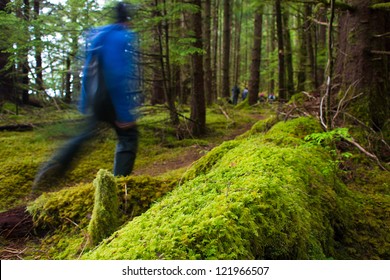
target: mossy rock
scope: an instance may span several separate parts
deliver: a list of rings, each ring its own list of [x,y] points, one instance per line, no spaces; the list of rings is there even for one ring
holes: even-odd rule
[[[315,119],[302,118],[284,123],[278,123],[265,135],[227,142],[210,153],[207,158],[199,161],[190,172],[189,180],[179,186],[143,214],[136,218],[103,242],[97,248],[83,256],[86,259],[322,259],[336,256],[337,242],[334,238],[335,230],[348,223],[350,215],[341,200],[342,196],[348,196],[348,192],[344,184],[335,175],[324,171],[330,168],[329,163],[331,159],[327,152],[321,148],[305,146],[301,133],[308,134],[321,130]],[[279,139],[288,137],[288,142]]]

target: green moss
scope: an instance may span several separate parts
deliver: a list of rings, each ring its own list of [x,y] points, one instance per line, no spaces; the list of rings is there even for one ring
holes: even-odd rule
[[[264,137],[256,137],[228,142],[210,153],[207,160],[203,159],[189,171],[197,176],[181,185],[139,217],[135,219],[104,242],[97,248],[83,257],[87,259],[243,259],[319,259],[335,256],[334,226],[348,220],[348,214],[340,204],[339,195],[345,195],[345,187],[338,179],[323,172],[327,167],[329,157],[325,150],[296,144],[303,143],[301,133],[312,133],[319,130],[313,119],[300,119],[274,126]],[[270,142],[272,135],[278,140],[280,134],[298,139],[292,146],[285,142],[283,146],[278,146]]]
[[[239,143],[238,141],[233,140],[231,141],[227,141],[223,142],[220,146],[216,147],[203,157],[194,163],[191,169],[187,170],[183,177],[184,180],[188,180],[193,179],[198,176],[202,174],[205,174],[211,170],[212,168],[220,159],[222,157],[228,152],[232,149],[236,147]]]
[[[67,222],[71,221],[77,224],[81,227],[85,227],[89,222],[89,218],[92,213],[94,197],[94,188],[92,184],[82,184],[51,193],[46,193],[30,203],[27,209],[32,216],[35,224],[37,228],[53,229],[65,226]],[[147,176],[132,177],[116,178],[116,182],[118,191],[117,193],[120,198],[120,207],[125,215],[124,220],[128,214],[132,217],[139,215],[149,207],[149,205],[171,190],[178,179],[174,177],[166,179],[160,179]]]
[[[46,254],[35,256],[35,258],[42,259],[72,259],[77,258],[81,252],[88,249],[86,245],[90,243],[87,230],[92,215],[94,204],[94,187],[90,182],[88,184],[82,184],[56,192],[50,193],[45,193],[37,199],[29,204],[28,209],[29,213],[33,216],[34,223],[37,230],[44,230],[49,232],[40,245],[39,251]],[[122,214],[119,221],[120,224],[130,220],[146,211],[152,203],[158,200],[173,188],[178,180],[176,176],[166,176],[160,179],[147,176],[128,177],[115,178],[117,193],[119,200],[119,209]]]
[[[294,119],[287,122],[280,122],[271,128],[269,132],[265,135],[265,139],[279,145],[300,145],[305,136],[312,133],[319,132],[323,131],[319,123],[313,118],[306,118],[302,117],[300,118]]]
[[[119,225],[119,203],[117,187],[114,177],[111,173],[105,170],[99,170],[93,184],[95,189],[94,204],[92,215],[88,228],[89,236],[91,240],[91,244],[96,245],[105,238],[112,234],[116,230]]]
[[[45,193],[29,204],[27,208],[28,212],[33,216],[33,220],[37,228],[52,229],[66,227],[70,221],[77,224],[82,227],[87,225],[89,222],[89,216],[91,215],[93,207],[93,196],[94,192],[92,184],[82,184],[70,188],[64,189],[60,191],[51,193]]]
[[[390,10],[390,3],[379,3],[371,5],[372,10],[373,9],[386,10]]]
[[[0,200],[0,211],[6,210],[24,202],[25,197],[30,193],[32,182],[39,164],[47,154],[47,149],[51,148],[54,144],[42,142],[36,138],[34,133],[29,131],[30,132],[0,132],[0,157],[2,160],[0,171],[0,193],[2,194]]]
[[[237,138],[237,139],[241,139],[246,138],[259,133],[263,133],[267,132],[270,128],[278,122],[278,118],[276,116],[272,116],[270,117],[259,121],[254,124],[251,129],[246,132],[238,137]]]
[[[294,103],[298,105],[303,105],[304,102],[308,100],[309,96],[301,92],[299,93],[295,93],[295,94],[291,96],[289,103]]]
[[[303,141],[306,135],[322,132],[321,127],[314,119],[302,118],[276,124],[277,118],[269,118],[254,125],[251,131],[233,141],[226,141],[198,161],[182,176],[183,171],[175,171],[156,178],[146,176],[115,178],[121,215],[119,222],[123,227],[92,251],[86,246],[88,239],[87,229],[93,209],[94,188],[91,182],[99,168],[111,169],[115,144],[115,134],[110,130],[105,130],[97,140],[90,143],[84,152],[88,157],[82,156],[75,163],[74,169],[60,182],[59,188],[69,185],[74,186],[54,193],[46,193],[30,204],[28,209],[32,215],[37,229],[45,229],[49,232],[28,258],[49,259],[76,259],[82,256],[87,259],[101,258],[106,259],[262,259],[320,259],[324,258],[349,259],[389,259],[390,198],[389,193],[388,172],[370,168],[370,162],[354,154],[345,162],[336,162],[326,147],[316,147]],[[4,209],[21,202],[28,192],[37,167],[55,148],[64,139],[55,136],[60,130],[53,128],[54,133],[49,131],[17,133],[5,132],[0,133],[0,154],[5,161],[0,172],[0,192],[5,193],[0,202]],[[153,116],[146,116],[142,121],[146,126],[140,125],[142,142],[136,166],[147,165],[157,160],[165,160],[189,149],[188,144],[208,145],[222,135],[229,134],[232,129],[254,121],[247,113],[231,108],[225,108],[233,121],[226,119],[217,106],[208,111],[208,132],[206,137],[182,142],[174,137],[174,130],[166,128],[166,115],[161,114],[155,120]],[[347,187],[338,179],[341,174]],[[251,107],[247,110],[259,110]]]

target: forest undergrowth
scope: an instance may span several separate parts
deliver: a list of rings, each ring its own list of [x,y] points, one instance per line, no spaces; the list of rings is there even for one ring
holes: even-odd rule
[[[37,126],[34,130],[22,132],[8,131],[0,132],[1,157],[6,160],[0,173],[1,208],[4,212],[18,206],[28,205],[28,213],[32,218],[31,231],[15,239],[5,238],[2,228],[2,258],[47,259],[294,259],[388,259],[390,255],[390,197],[389,172],[381,169],[376,163],[343,139],[352,135],[357,139],[364,139],[364,132],[352,127],[325,133],[315,118],[301,115],[293,103],[277,118],[275,112],[276,105],[264,104],[252,107],[242,105],[237,108],[216,106],[208,109],[208,134],[200,139],[189,137],[179,140],[175,130],[169,126],[166,112],[160,107],[145,107],[141,121],[141,144],[133,175],[125,178],[110,178],[116,137],[108,127],[102,127],[100,137],[86,147],[70,173],[60,180],[50,193],[46,193],[33,201],[28,201],[28,194],[37,168],[59,145],[74,133],[78,116],[70,110],[70,122],[63,122],[53,118],[51,125]],[[113,213],[117,220],[108,233],[93,232],[91,224],[98,212],[95,196],[107,186],[113,186],[118,195],[118,211]],[[16,123],[24,123],[23,117],[14,117]]]

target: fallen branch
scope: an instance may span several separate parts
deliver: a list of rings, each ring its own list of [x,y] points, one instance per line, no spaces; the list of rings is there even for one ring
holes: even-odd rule
[[[366,129],[371,131],[375,136],[378,132],[377,132],[372,128],[368,126],[363,122],[358,119],[352,115],[346,112],[343,112],[344,115],[350,118],[354,121],[356,122]],[[380,132],[381,136],[382,137],[378,139],[390,150],[390,146],[389,143],[386,142],[383,136],[383,134],[384,133]]]
[[[359,150],[370,158],[374,159],[380,167],[382,170],[389,171],[388,169],[383,166],[377,156],[371,153],[366,150],[353,139],[348,139],[344,138],[344,140],[358,148]]]
[[[223,114],[226,118],[227,119],[230,121],[232,121],[228,114],[227,115],[226,110],[225,112],[221,106],[219,106],[219,108]]]

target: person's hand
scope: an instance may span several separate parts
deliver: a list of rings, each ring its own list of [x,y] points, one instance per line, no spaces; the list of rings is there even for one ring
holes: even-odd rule
[[[136,122],[123,122],[115,121],[115,125],[120,129],[127,130],[125,129],[129,129],[135,126],[136,124]]]

